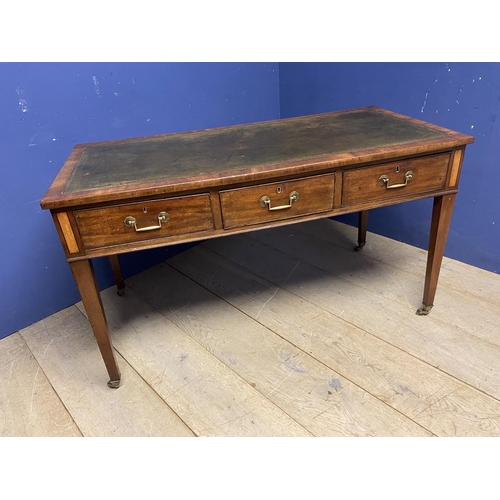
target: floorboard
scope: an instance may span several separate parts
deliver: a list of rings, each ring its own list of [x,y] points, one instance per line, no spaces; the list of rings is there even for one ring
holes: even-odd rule
[[[270,236],[266,232],[249,234],[248,236],[264,243],[272,241],[273,246],[289,253],[305,260],[336,276],[341,276],[355,283],[373,290],[376,283],[383,283],[384,287],[377,287],[376,291],[391,300],[402,303],[416,303],[416,307],[420,306],[427,255],[426,251],[370,233],[369,242],[362,252],[352,252],[352,243],[357,237],[355,228],[324,219],[310,224],[300,224],[276,229]],[[440,306],[434,308],[432,318],[474,335],[483,340],[500,346],[500,329],[495,326],[500,314],[500,297],[498,293],[498,281],[489,276],[494,274],[445,258],[443,264],[435,303]],[[336,237],[341,227],[345,237]],[[352,238],[350,247],[348,235]]]
[[[106,386],[107,376],[98,348],[87,320],[76,307],[72,306],[22,330],[21,334],[44,372],[75,421],[84,436],[108,437],[113,436],[127,437],[138,436],[193,436],[192,432],[130,366],[121,356],[117,356],[123,379],[123,386],[113,391]]]
[[[153,289],[155,284],[147,279],[161,273],[161,264],[129,280],[125,297],[119,297],[111,287],[102,294],[109,325],[113,335],[115,347],[131,364],[142,377],[198,436],[312,436],[309,432],[236,374],[231,366],[226,365],[141,298],[129,287],[134,282],[145,282]],[[212,332],[202,323],[196,325],[204,336],[211,336]],[[187,310],[178,311],[179,315],[185,316],[188,322],[192,320]],[[175,296],[180,290],[172,285],[170,291]],[[164,303],[168,303],[169,295],[159,299]]]
[[[500,402],[378,338],[313,304],[273,284],[203,247],[199,246],[190,251],[170,259],[169,263],[280,336],[376,397],[437,435],[487,435],[500,433]],[[453,411],[441,411],[447,403]],[[457,398],[461,398],[459,405],[452,402]]]
[[[357,237],[355,228],[327,219],[206,241],[130,279],[124,297],[119,297],[113,287],[101,292],[123,379],[120,389],[108,389],[106,372],[81,302],[0,341],[0,436],[340,436],[500,436],[500,276],[444,258],[434,309],[424,318],[414,312],[420,306],[425,269],[426,251],[369,233],[363,252],[353,252]]]
[[[30,437],[46,436],[50,437],[73,436],[81,436],[81,433],[70,414],[66,409],[51,385],[49,380],[35,359],[20,335],[17,333],[0,340],[0,437],[15,437],[19,436]]]
[[[233,370],[265,397],[316,436],[374,436],[429,435],[428,432],[387,405],[352,383],[302,350],[297,348],[248,316],[169,266],[159,266],[130,280],[128,285],[187,334]],[[191,254],[191,260],[197,260],[197,254]]]
[[[333,245],[330,254],[323,253],[320,260],[315,244],[307,236],[301,239],[302,246],[298,244],[299,236],[290,237],[288,242],[280,231],[273,232],[263,231],[261,235],[240,235],[223,240],[212,240],[203,244],[209,248],[281,287],[393,345],[500,400],[500,347],[478,337],[477,333],[459,329],[452,325],[433,318],[434,310],[439,307],[438,299],[430,315],[423,317],[414,314],[421,300],[421,293],[410,296],[406,293],[412,278],[411,274],[402,275],[398,285],[386,280],[383,272],[359,284],[355,275],[376,267],[376,263],[359,262],[359,270],[353,263],[335,275],[333,270],[337,256]],[[348,259],[343,251],[341,258]],[[394,285],[396,290],[388,290]],[[399,294],[400,299],[393,300]]]

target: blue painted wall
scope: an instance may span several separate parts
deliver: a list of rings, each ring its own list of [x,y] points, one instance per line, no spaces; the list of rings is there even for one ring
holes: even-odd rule
[[[446,252],[452,258],[495,272],[500,270],[500,211],[495,192],[500,182],[500,132],[496,120],[500,104],[500,64],[476,63],[433,63],[405,64],[400,63],[218,64],[112,64],[108,63],[40,64],[10,64],[0,64],[0,305],[0,338],[74,303],[79,297],[50,215],[39,208],[40,200],[75,144],[80,143],[212,127],[372,105],[376,105],[474,135],[477,141],[467,149],[461,183]],[[421,247],[427,248],[431,200],[373,210],[370,216],[369,230]],[[180,246],[123,255],[124,275],[129,276],[158,262],[184,247]],[[96,271],[101,288],[112,285],[112,277],[106,259],[96,259]],[[343,220],[354,224],[354,216],[344,216]]]
[[[112,64],[108,63],[36,64],[2,63],[0,70],[0,338],[9,334],[80,300],[49,213],[40,209],[39,202],[75,144],[213,127],[279,118],[279,87],[278,64]],[[129,276],[160,261],[179,248],[170,248],[129,254],[123,258],[124,275]],[[101,287],[111,286],[113,280],[106,259],[98,259],[95,263],[97,276]]]
[[[450,257],[493,272],[500,272],[500,205],[498,201],[498,189],[500,185],[500,128],[497,119],[500,109],[500,63],[312,63],[304,64],[282,63],[280,67],[280,110],[282,118],[293,116],[375,105],[475,136],[475,143],[467,147],[458,195],[445,254]],[[430,199],[406,204],[374,210],[370,213],[369,230],[423,248],[427,248],[432,203]],[[340,219],[355,224],[355,217],[349,215]]]

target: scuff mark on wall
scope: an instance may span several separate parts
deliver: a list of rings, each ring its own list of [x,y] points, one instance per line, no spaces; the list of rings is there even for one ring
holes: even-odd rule
[[[96,76],[92,76],[92,78],[94,85],[94,89],[98,97],[102,97],[100,95],[99,83]]]
[[[429,88],[425,95],[424,100],[424,101],[423,105],[421,109],[421,113],[424,113],[424,109],[425,109],[427,103],[427,99],[430,92],[431,88]],[[434,86],[438,81],[437,77],[433,83]],[[438,112],[436,109],[436,113]]]
[[[427,98],[429,93],[429,91],[427,91],[424,98],[424,102],[422,107],[421,109],[421,113],[423,113],[427,102]]]
[[[28,101],[20,96],[24,95],[24,90],[18,87],[17,86],[16,91],[16,92],[18,96],[18,103],[22,112],[24,113],[28,111]]]

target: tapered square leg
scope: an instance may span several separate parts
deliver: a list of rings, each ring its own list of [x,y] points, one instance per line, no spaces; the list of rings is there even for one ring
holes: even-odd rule
[[[117,365],[113,348],[109,335],[108,328],[103,306],[92,263],[90,260],[73,261],[69,264],[75,280],[90,323],[107,370],[110,378],[108,386],[112,388],[117,388],[120,382],[121,376]]]
[[[417,310],[417,315],[427,315],[433,307],[441,265],[444,254],[445,247],[450,225],[456,194],[440,196],[434,198],[431,227],[428,252],[422,307]]]
[[[365,210],[358,213],[358,246],[354,249],[359,252],[365,246],[366,242],[367,225],[368,221],[368,215],[369,211]]]

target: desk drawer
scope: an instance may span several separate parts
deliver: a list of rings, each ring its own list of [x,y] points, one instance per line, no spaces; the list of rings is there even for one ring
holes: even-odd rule
[[[229,190],[220,192],[220,196],[224,227],[231,228],[279,220],[333,210],[334,186],[334,174],[317,176]]]
[[[120,205],[100,208],[74,211],[75,216],[83,243],[86,249],[93,249],[108,246],[162,238],[176,235],[200,232],[214,229],[210,200],[208,194],[188,196]]]
[[[446,153],[431,156],[349,170],[343,171],[343,186],[342,205],[347,206],[401,197],[414,194],[419,194],[444,188],[450,157],[450,153]]]

